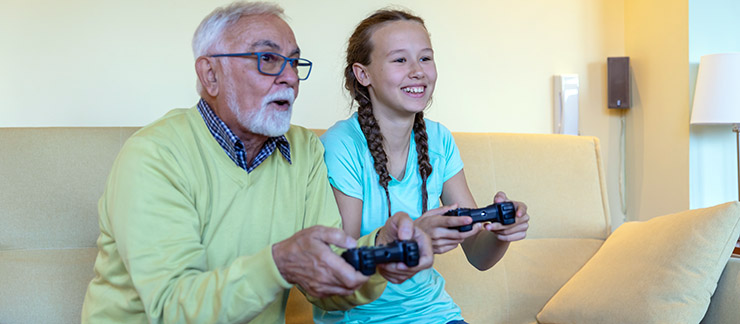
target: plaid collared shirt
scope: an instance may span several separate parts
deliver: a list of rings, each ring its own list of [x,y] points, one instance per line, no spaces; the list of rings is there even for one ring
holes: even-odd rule
[[[267,140],[250,165],[247,159],[247,154],[241,141],[217,115],[213,111],[209,105],[202,98],[197,105],[199,111],[212,135],[230,158],[235,164],[249,173],[259,165],[278,148],[282,155],[288,162],[292,164],[290,154],[290,145],[285,136],[283,135],[275,137],[271,137]]]

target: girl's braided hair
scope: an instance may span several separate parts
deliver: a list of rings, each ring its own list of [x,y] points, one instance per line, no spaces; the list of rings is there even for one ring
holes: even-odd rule
[[[367,66],[372,62],[370,57],[373,47],[370,39],[373,33],[382,25],[389,22],[406,20],[419,22],[424,27],[424,22],[421,18],[400,10],[389,10],[385,9],[377,11],[364,20],[357,26],[349,40],[347,51],[347,58],[345,70],[345,87],[353,98],[358,104],[358,120],[367,141],[368,147],[374,159],[374,167],[379,177],[379,183],[383,188],[388,199],[388,216],[391,216],[391,203],[388,188],[388,184],[391,178],[387,168],[388,159],[383,148],[383,136],[377,121],[374,116],[368,88],[359,83],[354,74],[353,67],[354,62]],[[432,171],[432,167],[429,161],[427,135],[424,119],[423,112],[418,112],[415,117],[413,129],[418,159],[419,172],[421,176],[422,214],[427,211],[428,194],[426,186],[428,178]]]

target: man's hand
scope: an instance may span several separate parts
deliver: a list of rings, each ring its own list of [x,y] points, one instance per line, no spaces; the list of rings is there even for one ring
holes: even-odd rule
[[[499,223],[490,223],[485,225],[485,229],[495,234],[498,240],[504,242],[511,242],[521,240],[526,237],[526,232],[529,226],[528,222],[530,218],[527,212],[527,206],[522,202],[512,201],[516,209],[516,223],[508,225],[503,225]],[[507,201],[511,201],[507,198],[506,194],[502,192],[498,192],[494,198],[494,203],[501,203]]]
[[[350,295],[367,281],[368,277],[357,271],[331,249],[330,244],[343,248],[356,248],[356,241],[340,229],[321,226],[314,226],[298,232],[289,238],[273,245],[272,250],[273,257],[280,273],[289,283],[301,286],[307,294],[320,298],[328,297],[334,295]]]
[[[384,245],[395,240],[412,240],[416,241],[419,247],[420,258],[417,266],[410,268],[402,262],[389,263],[378,265],[379,273],[391,283],[398,284],[410,278],[418,272],[424,269],[431,267],[433,263],[433,254],[430,240],[426,233],[421,229],[415,226],[414,223],[406,213],[398,212],[386,221],[385,225],[379,232],[376,241],[376,245]]]
[[[449,206],[444,206],[434,209],[428,211],[414,221],[415,226],[425,231],[429,236],[432,242],[432,246],[434,254],[442,254],[455,248],[467,238],[476,235],[482,227],[480,224],[474,224],[472,231],[462,232],[450,227],[457,227],[472,224],[472,218],[468,216],[444,216],[443,214],[449,210],[457,208],[457,204]]]

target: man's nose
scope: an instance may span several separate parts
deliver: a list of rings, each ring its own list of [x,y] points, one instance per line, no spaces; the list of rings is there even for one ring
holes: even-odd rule
[[[297,70],[292,67],[290,63],[291,62],[287,62],[285,67],[282,72],[277,76],[276,81],[278,83],[284,83],[290,85],[295,85],[298,83],[299,79],[297,74]]]

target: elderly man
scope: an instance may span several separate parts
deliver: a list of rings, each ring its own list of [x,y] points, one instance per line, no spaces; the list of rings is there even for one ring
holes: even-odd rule
[[[344,309],[371,301],[383,291],[387,278],[393,282],[402,281],[432,264],[431,247],[428,239],[405,214],[394,215],[379,231],[355,241],[341,230],[341,220],[327,178],[320,141],[312,132],[290,124],[291,109],[298,92],[299,82],[309,76],[312,63],[302,58],[292,31],[282,18],[282,8],[267,3],[235,3],[216,10],[205,18],[195,33],[193,43],[201,100],[192,109],[176,109],[136,133],[127,141],[115,162],[99,205],[100,224],[99,251],[95,265],[96,276],[89,285],[83,308],[82,322],[183,322],[198,323],[251,321],[265,323],[284,322],[284,310],[289,288],[297,284],[317,306],[328,309]],[[332,246],[342,248],[385,243],[395,239],[415,239],[420,243],[421,257],[419,267],[409,268],[402,264],[388,264],[380,267],[379,274],[367,277],[356,271],[332,250]]]

